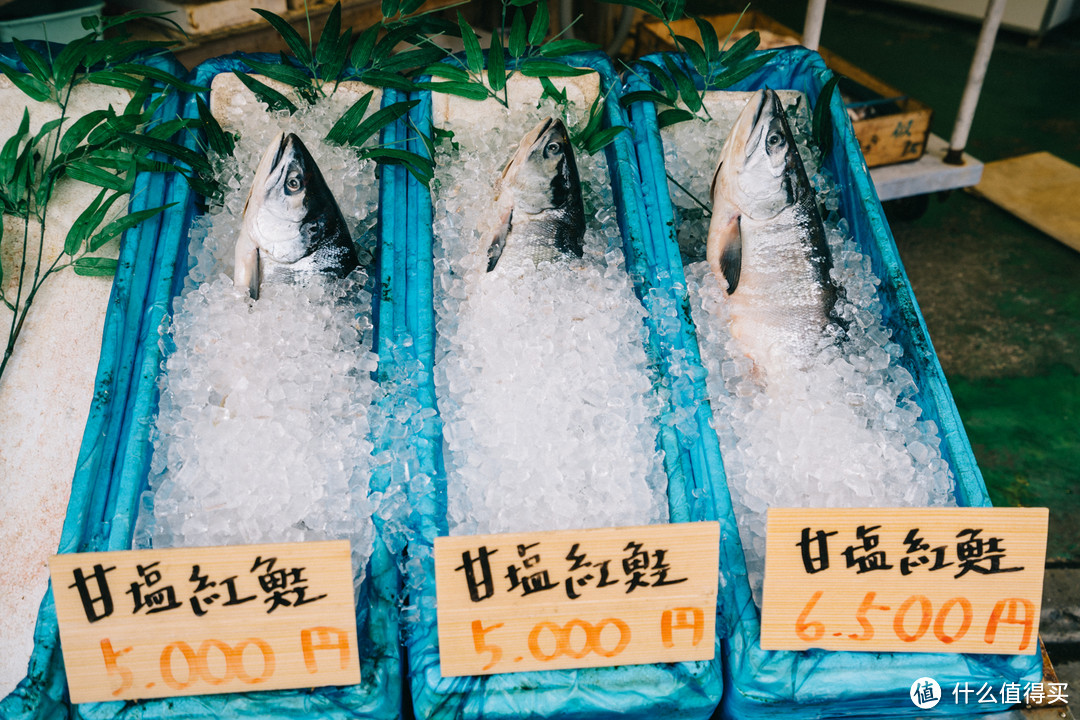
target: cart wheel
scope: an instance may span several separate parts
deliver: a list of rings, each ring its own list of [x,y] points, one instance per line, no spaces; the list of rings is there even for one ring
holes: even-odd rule
[[[884,208],[889,219],[906,222],[917,220],[924,215],[929,206],[930,194],[921,194],[884,202]]]

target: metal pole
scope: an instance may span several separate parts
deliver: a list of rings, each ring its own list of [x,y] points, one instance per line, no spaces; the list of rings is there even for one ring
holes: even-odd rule
[[[953,131],[948,152],[944,160],[948,164],[963,165],[962,158],[988,66],[995,39],[1005,8],[1006,0],[989,0],[977,46],[961,101]]]
[[[817,50],[819,45],[826,3],[826,0],[810,0],[808,4],[806,16],[804,24],[802,44],[810,50]]]

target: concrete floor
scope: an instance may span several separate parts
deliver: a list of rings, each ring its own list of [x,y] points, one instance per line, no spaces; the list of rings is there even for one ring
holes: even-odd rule
[[[1056,668],[1080,699],[1080,337],[1080,254],[983,200],[961,191],[933,200],[923,217],[906,222],[892,215],[891,227],[995,505],[1049,506],[1050,526],[1042,634]],[[1045,150],[1080,166],[1080,21],[1053,30],[1035,47],[1024,34],[1000,31],[966,151],[984,162]],[[887,3],[834,0],[827,6],[821,45],[934,108],[932,132],[949,139],[979,30],[978,24]],[[752,7],[793,28],[802,28],[806,2],[755,0]],[[740,11],[741,3],[711,3],[708,12]]]

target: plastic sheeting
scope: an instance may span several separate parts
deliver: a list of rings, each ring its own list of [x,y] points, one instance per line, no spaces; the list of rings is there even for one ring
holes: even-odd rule
[[[442,678],[440,673],[432,551],[435,536],[447,534],[446,507],[446,479],[442,465],[442,439],[437,423],[432,423],[416,437],[419,465],[412,489],[416,536],[410,541],[408,579],[412,611],[405,624],[413,707],[418,718],[562,718],[566,720],[628,719],[655,717],[706,718],[714,711],[722,690],[718,656],[712,661],[553,671],[536,671],[477,677]],[[672,327],[663,320],[663,310],[676,302],[665,279],[670,271],[662,257],[647,247],[653,240],[647,230],[636,160],[629,133],[621,133],[606,150],[628,269],[648,310],[648,351],[664,370],[669,349],[685,342],[685,327]],[[407,332],[415,340],[416,356],[422,363],[418,391],[427,407],[435,408],[435,390],[432,376],[435,336],[432,302],[432,202],[428,190],[410,178],[408,193],[408,264],[405,268],[407,305],[417,310],[407,320]],[[668,477],[670,518],[672,522],[715,519],[701,448],[685,446],[674,427],[662,420],[657,444],[664,450]],[[601,93],[619,85],[609,58],[598,53],[564,57],[566,64],[595,68],[601,75]],[[431,132],[431,97],[424,91],[412,118],[421,133]],[[606,126],[629,125],[617,101],[606,103]],[[739,542],[731,524],[724,531],[727,543]],[[424,153],[422,145],[414,139],[411,150]]]
[[[722,550],[737,581],[721,589],[720,615],[731,633],[724,645],[725,691],[722,708],[725,717],[785,717],[789,718],[965,714],[1003,710],[1006,705],[985,703],[971,706],[945,700],[931,710],[919,710],[908,697],[912,683],[922,676],[934,677],[946,692],[959,682],[978,688],[985,682],[999,691],[1004,684],[1041,681],[1041,656],[829,652],[817,650],[799,652],[762,650],[760,646],[760,617],[751,595],[743,558],[734,546]],[[904,351],[903,360],[920,388],[914,399],[926,418],[936,421],[942,437],[942,453],[956,479],[955,495],[961,506],[989,506],[989,497],[900,259],[841,100],[835,93],[829,108],[834,122],[834,145],[825,165],[842,190],[841,210],[863,252],[871,258],[873,271],[882,281],[879,291],[884,308],[884,322]],[[663,151],[653,103],[639,102],[630,107],[650,230],[656,246],[678,255],[673,213],[664,166]],[[815,104],[821,89],[832,74],[817,54],[798,47],[781,50],[760,70],[729,89],[746,91],[764,88],[800,90]],[[735,524],[722,468],[710,475],[721,520],[725,527]],[[672,56],[695,80],[700,90],[703,81],[684,58]],[[627,91],[646,89],[637,75],[629,74]],[[682,282],[681,265],[671,273]],[[646,58],[664,66],[661,56]]]
[[[129,211],[173,203],[177,205],[125,234],[106,323],[94,399],[84,436],[59,549],[60,553],[129,549],[140,496],[146,485],[152,450],[149,434],[158,399],[158,377],[163,359],[158,328],[183,284],[187,266],[187,233],[197,212],[195,195],[180,175],[142,173],[137,178]],[[378,538],[360,594],[366,606],[358,614],[362,683],[356,686],[273,691],[69,705],[51,589],[41,605],[28,677],[0,705],[0,716],[10,720],[48,719],[65,717],[108,718],[210,718],[233,717],[293,718],[307,715],[325,718],[397,718],[401,712],[401,662],[398,623],[400,576],[397,561]],[[206,88],[217,73],[248,69],[239,55],[205,62],[192,73],[189,81]],[[403,205],[402,169],[384,171],[379,206],[392,209]],[[198,117],[194,95],[173,96],[158,110],[161,118]],[[373,491],[385,490],[390,481],[387,470],[375,471],[370,484]],[[174,61],[156,60],[150,62],[178,76],[185,71]],[[389,322],[390,304],[381,304],[375,326]],[[201,153],[205,145],[202,138],[187,137],[186,146]],[[389,372],[389,360],[380,359],[380,372]],[[398,96],[388,91],[383,102],[393,102]],[[276,56],[264,56],[263,62],[278,62]],[[375,438],[377,453],[386,440]],[[400,123],[389,134],[403,132]]]

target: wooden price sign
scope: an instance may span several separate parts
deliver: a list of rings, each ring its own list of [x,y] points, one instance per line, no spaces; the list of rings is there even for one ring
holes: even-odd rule
[[[358,684],[360,680],[349,541],[65,554],[50,557],[50,570],[71,699],[75,703],[289,688]]]
[[[714,655],[715,610],[718,581],[719,525],[715,521],[620,528],[435,538],[435,555],[441,671],[443,676],[480,675],[531,670],[589,667],[712,659]]]
[[[831,650],[1035,654],[1041,603],[1048,516],[1047,508],[894,508],[890,509],[774,509],[768,510],[766,564],[762,609],[761,648],[795,650],[818,647]]]

